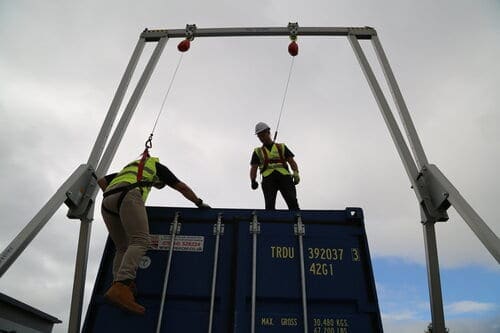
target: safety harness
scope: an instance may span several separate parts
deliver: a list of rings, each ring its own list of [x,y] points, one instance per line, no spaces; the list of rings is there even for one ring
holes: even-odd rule
[[[288,170],[288,166],[285,159],[284,154],[284,144],[279,143],[275,143],[272,145],[276,145],[276,149],[278,150],[279,158],[269,158],[269,153],[268,155],[267,148],[263,145],[259,150],[261,151],[263,160],[261,160],[262,164],[262,166],[260,169],[261,174],[268,169],[270,163],[271,164],[280,164],[282,165],[284,169]],[[271,149],[272,151],[272,146]]]
[[[140,161],[135,161],[130,163],[123,168],[125,169],[137,166],[136,182],[128,185],[122,186],[108,190],[103,194],[103,198],[107,197],[114,194],[121,193],[121,194],[117,202],[117,211],[116,213],[112,211],[103,205],[103,209],[107,212],[114,215],[118,215],[121,205],[125,197],[129,191],[139,187],[140,192],[142,197],[144,193],[142,188],[149,188],[155,185],[157,183],[154,181],[143,181],[143,173],[145,169],[149,174],[153,174],[156,172],[145,166],[147,159],[150,158],[149,152],[148,148],[150,148],[150,140],[148,145],[146,141],[146,148],[143,153]],[[114,178],[129,174],[135,174],[136,172],[132,170],[128,171],[122,171]]]

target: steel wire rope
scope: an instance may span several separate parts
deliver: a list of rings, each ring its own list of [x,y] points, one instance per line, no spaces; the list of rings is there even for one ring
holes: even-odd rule
[[[294,58],[296,58],[292,56],[291,63],[289,69],[288,76],[281,104],[280,111],[278,119],[274,136],[273,141],[277,140],[276,139],[280,123],[287,95],[290,80],[294,64]]]
[[[164,109],[165,104],[170,92],[176,77],[179,68],[183,58],[184,53],[181,53],[181,56],[180,56],[177,64],[171,79],[167,90],[165,94],[159,111],[156,118],[148,140],[146,142],[146,146],[150,143],[150,147],[152,147],[152,143],[151,143],[154,132],[156,128],[161,115]]]

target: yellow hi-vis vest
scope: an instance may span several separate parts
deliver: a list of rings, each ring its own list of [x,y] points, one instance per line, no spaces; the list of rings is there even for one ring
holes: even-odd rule
[[[139,167],[140,159],[130,163],[122,169],[114,179],[110,183],[107,187],[120,183],[125,182],[131,184],[137,183],[138,165]],[[148,157],[144,165],[142,178],[140,182],[147,182],[151,184],[158,181],[158,177],[156,173],[156,162],[159,162],[159,158],[153,157]],[[144,202],[145,202],[151,190],[151,186],[141,186],[140,189],[142,193],[142,198]]]
[[[261,173],[263,177],[269,176],[275,170],[279,172],[284,175],[288,175],[290,174],[288,170],[287,163],[284,156],[285,144],[281,143],[274,143],[270,151],[264,146],[255,148],[255,152],[259,158],[260,162],[259,167]]]

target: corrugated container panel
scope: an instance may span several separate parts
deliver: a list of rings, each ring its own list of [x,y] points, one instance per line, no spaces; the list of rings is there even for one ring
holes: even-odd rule
[[[176,237],[162,322],[162,332],[208,332],[211,289],[215,249],[214,226],[220,213],[225,231],[220,237],[213,323],[213,332],[227,332],[242,333],[251,332],[253,236],[249,230],[254,213],[260,225],[256,245],[256,287],[255,332],[304,332],[299,241],[296,232],[297,214],[289,211],[214,209],[207,210],[183,208],[147,207],[150,222],[151,246],[143,260],[137,274],[138,302],[146,307],[146,316],[133,316],[105,303],[102,295],[111,284],[111,265],[114,249],[110,240],[106,245],[84,326],[84,332],[155,332],[158,318],[170,243],[170,230],[175,214],[179,213],[180,231]],[[363,220],[363,212],[359,207],[335,211],[301,211],[300,216],[305,226],[303,240],[304,272],[307,298],[308,333],[328,333],[383,332]]]

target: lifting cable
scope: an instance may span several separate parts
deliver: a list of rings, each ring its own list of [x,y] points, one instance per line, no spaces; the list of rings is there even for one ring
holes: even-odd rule
[[[288,51],[292,58],[291,59],[290,67],[289,68],[287,81],[286,83],[281,105],[278,119],[274,135],[273,141],[276,141],[277,136],[280,123],[287,95],[290,80],[294,64],[294,60],[298,53],[298,44],[296,43],[297,37],[298,27],[298,23],[289,23],[288,28],[290,32],[290,37],[291,41],[288,47]]]
[[[167,90],[163,98],[163,100],[160,108],[153,126],[151,132],[150,136],[146,142],[146,147],[151,146],[148,148],[151,148],[152,144],[152,138],[160,117],[164,109],[165,104],[172,87],[174,81],[181,63],[183,58],[184,53],[181,53],[181,56],[180,56],[176,67],[173,74]]]
[[[186,25],[186,38],[178,44],[177,48],[181,53],[177,64],[171,79],[167,90],[165,94],[160,108],[149,136],[145,143],[145,148],[138,166],[137,180],[138,182],[142,180],[143,171],[146,160],[150,157],[149,150],[152,146],[153,135],[161,115],[164,109],[165,104],[170,92],[176,77],[179,68],[183,58],[184,52],[188,51],[190,47],[190,43],[194,38],[195,25]]]

